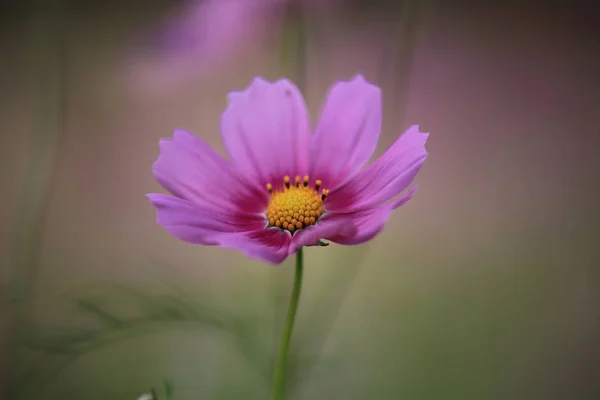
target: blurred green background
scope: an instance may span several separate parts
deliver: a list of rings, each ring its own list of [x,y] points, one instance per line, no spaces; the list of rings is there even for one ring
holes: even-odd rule
[[[316,14],[309,27],[304,92],[314,118],[330,83],[361,73],[384,89],[384,128],[376,154],[386,149],[404,129],[416,122],[431,135],[428,142],[429,157],[417,179],[420,188],[413,200],[394,214],[384,232],[367,245],[307,249],[305,282],[293,343],[288,386],[289,399],[465,399],[590,400],[600,398],[600,280],[599,233],[600,65],[598,19],[591,10],[574,6],[475,5],[464,2],[395,3],[367,2]],[[44,3],[33,11],[18,3],[3,6],[1,21],[0,106],[0,175],[3,189],[0,211],[0,255],[3,293],[1,341],[2,381],[6,399],[134,399],[153,388],[165,399],[163,378],[173,383],[175,399],[268,399],[272,366],[293,277],[293,259],[276,268],[252,261],[233,251],[185,244],[170,236],[155,223],[155,213],[144,194],[161,191],[150,170],[158,154],[158,140],[180,127],[196,133],[222,152],[218,122],[229,91],[245,87],[256,74],[272,79],[294,74],[282,64],[278,36],[272,32],[241,47],[216,66],[171,70],[149,38],[180,3],[155,1],[142,3]]]

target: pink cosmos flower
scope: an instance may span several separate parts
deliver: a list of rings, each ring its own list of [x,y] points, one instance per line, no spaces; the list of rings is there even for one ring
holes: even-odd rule
[[[191,78],[215,68],[229,60],[233,55],[267,39],[281,34],[285,23],[286,7],[294,3],[303,7],[308,16],[321,14],[326,11],[335,10],[340,4],[341,0],[206,0],[190,2],[168,20],[160,31],[158,43],[153,43],[155,48],[152,55],[137,51],[127,58],[128,78],[132,84],[145,90],[152,88],[159,90],[187,82]]]
[[[368,241],[381,232],[392,211],[407,202],[414,194],[416,187],[404,192],[412,182],[428,155],[425,148],[428,133],[422,133],[416,125],[407,130],[383,155],[363,169],[375,150],[382,124],[381,90],[359,75],[351,80],[335,83],[330,89],[319,121],[312,135],[309,117],[305,102],[297,87],[286,79],[272,82],[256,77],[245,91],[229,93],[227,108],[221,118],[221,133],[229,160],[220,155],[201,139],[184,131],[176,130],[172,139],[160,140],[160,154],[152,169],[158,182],[174,195],[149,194],[150,201],[157,211],[157,222],[175,237],[190,243],[234,248],[251,257],[278,264],[304,246],[319,245],[320,238],[344,245],[355,245]]]

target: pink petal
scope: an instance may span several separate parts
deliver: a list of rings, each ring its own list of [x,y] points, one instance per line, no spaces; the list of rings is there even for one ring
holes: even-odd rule
[[[416,185],[403,194],[397,197],[387,204],[392,210],[394,210],[405,204],[411,199],[418,188]]]
[[[279,264],[287,258],[289,246],[291,241],[291,235],[287,232],[281,230],[277,228],[263,228],[257,230],[240,234],[231,235],[224,238],[219,243],[222,247],[235,249],[240,251],[247,256],[274,264]]]
[[[350,239],[357,234],[357,231],[353,221],[351,218],[339,218],[332,214],[327,214],[315,225],[306,228],[298,231],[293,235],[291,244],[289,250],[289,255],[294,254],[301,246],[313,246],[319,244],[319,240],[334,237]]]
[[[311,177],[322,180],[323,187],[333,190],[357,174],[369,160],[375,150],[382,124],[381,90],[376,86],[367,82],[362,75],[358,75],[353,80],[340,82],[332,86],[327,97],[321,116],[316,128],[312,144],[312,159]]]
[[[291,239],[290,234],[275,228],[265,228],[267,223],[263,215],[232,214],[228,211],[221,210],[206,202],[199,206],[191,202],[171,196],[159,194],[148,194],[151,204],[157,209],[157,223],[161,225],[170,233],[178,239],[194,244],[213,245],[235,249],[251,257],[276,264],[281,263],[288,256],[288,250]]]
[[[425,148],[425,144],[429,134],[420,132],[418,125],[414,125],[409,129],[379,158],[340,189],[330,193],[325,205],[328,211],[337,212],[349,212],[373,208],[391,201],[394,209],[410,198],[393,200],[397,196],[411,184],[422,166],[428,154]]]
[[[245,91],[230,93],[228,106],[222,117],[221,126],[224,145],[233,163],[250,181],[256,183],[264,192],[264,186],[268,181],[276,185],[286,175],[304,175],[308,172],[309,156],[309,117],[303,97],[295,85],[289,81],[284,79],[271,83],[257,76]]]
[[[355,231],[354,235],[336,234],[325,238],[338,244],[347,245],[357,245],[369,241],[382,231],[392,211],[392,207],[386,205],[373,209],[346,214],[332,214],[332,220],[343,221],[347,224],[353,224]]]
[[[251,231],[263,228],[267,224],[263,215],[233,214],[228,211],[220,209],[205,201],[201,205],[172,196],[160,194],[148,194],[151,204],[157,209],[157,223],[161,225],[170,233],[177,238],[187,242],[195,244],[214,245],[218,244],[227,237],[237,233]]]
[[[205,200],[219,207],[235,210],[243,209],[248,212],[262,212],[268,201],[268,195],[263,191],[253,190],[235,171],[233,166],[201,139],[185,131],[176,130],[172,139],[164,139],[160,141],[160,154],[153,166],[153,172],[158,182],[166,189],[176,196],[197,203]]]

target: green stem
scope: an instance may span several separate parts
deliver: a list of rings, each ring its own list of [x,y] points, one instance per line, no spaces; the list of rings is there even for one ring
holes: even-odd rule
[[[292,334],[295,319],[299,303],[302,284],[303,270],[303,250],[301,247],[296,254],[296,262],[294,284],[286,319],[281,341],[279,355],[275,369],[272,400],[279,400],[283,399],[285,380],[285,370],[288,352]]]
[[[305,89],[306,75],[307,27],[305,26],[307,22],[304,16],[301,3],[292,3],[287,6],[285,26],[281,36],[281,47],[279,51],[280,55],[279,63],[282,75],[294,79],[296,85],[301,91]]]
[[[24,338],[30,333],[35,283],[42,262],[40,250],[42,246],[51,197],[55,188],[64,133],[65,71],[65,43],[64,38],[65,12],[64,1],[53,2],[53,8],[45,7],[46,2],[39,0],[30,2],[32,7],[29,13],[29,40],[30,52],[29,63],[31,67],[29,79],[33,82],[33,99],[31,134],[29,140],[28,163],[14,219],[14,228],[12,232],[12,247],[9,261],[12,271],[10,278],[10,315],[9,332],[11,343],[8,355],[11,368],[8,373],[8,398],[18,398],[21,388],[17,386],[18,379],[25,371],[27,364]]]

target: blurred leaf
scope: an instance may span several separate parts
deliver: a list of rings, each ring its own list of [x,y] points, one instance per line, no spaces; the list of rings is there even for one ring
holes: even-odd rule
[[[335,371],[342,371],[342,358],[333,356],[323,356],[323,354],[303,354],[296,352],[291,352],[288,359],[286,391],[291,393],[298,387],[310,379],[312,374],[319,375],[319,372],[325,372],[320,376],[326,376],[326,380],[336,380]],[[308,369],[304,366],[310,366]]]
[[[172,400],[173,398],[173,385],[169,380],[165,379],[164,380],[164,387],[166,398],[166,400]]]
[[[102,308],[100,304],[90,299],[79,299],[77,302],[77,306],[82,310],[92,315],[98,319],[104,322],[111,327],[120,327],[123,325],[123,321],[106,310]]]
[[[75,352],[86,343],[93,341],[93,338],[103,333],[105,329],[75,328],[51,329],[37,327],[27,334],[24,339],[25,346],[37,350],[53,354],[67,354]]]
[[[226,334],[225,338],[230,341],[252,369],[257,370],[260,379],[271,380],[267,373],[265,351],[258,345],[257,334],[259,325],[256,317],[239,318],[221,309],[189,300],[173,294],[149,295],[136,289],[117,284],[95,286],[92,291],[88,287],[83,294],[72,294],[68,296],[75,303],[78,310],[102,323],[101,327],[50,328],[36,327],[25,341],[27,347],[52,357],[47,363],[34,366],[20,375],[19,385],[25,393],[33,398],[42,391],[45,385],[83,356],[97,350],[110,346],[119,341],[170,329],[212,329]],[[165,379],[164,383],[165,397],[170,400],[173,396],[173,385]]]
[[[294,339],[291,345],[290,358],[288,362],[289,380],[286,386],[290,391],[294,390],[300,378],[300,370],[303,376],[308,376],[316,366],[322,362],[323,348],[332,330],[338,314],[346,299],[363,260],[367,253],[364,249],[348,249],[355,254],[336,265],[330,265],[331,271],[328,279],[324,281],[323,288],[319,295],[319,300],[315,302],[315,306],[307,312],[301,311],[310,316],[310,325],[296,325]]]

